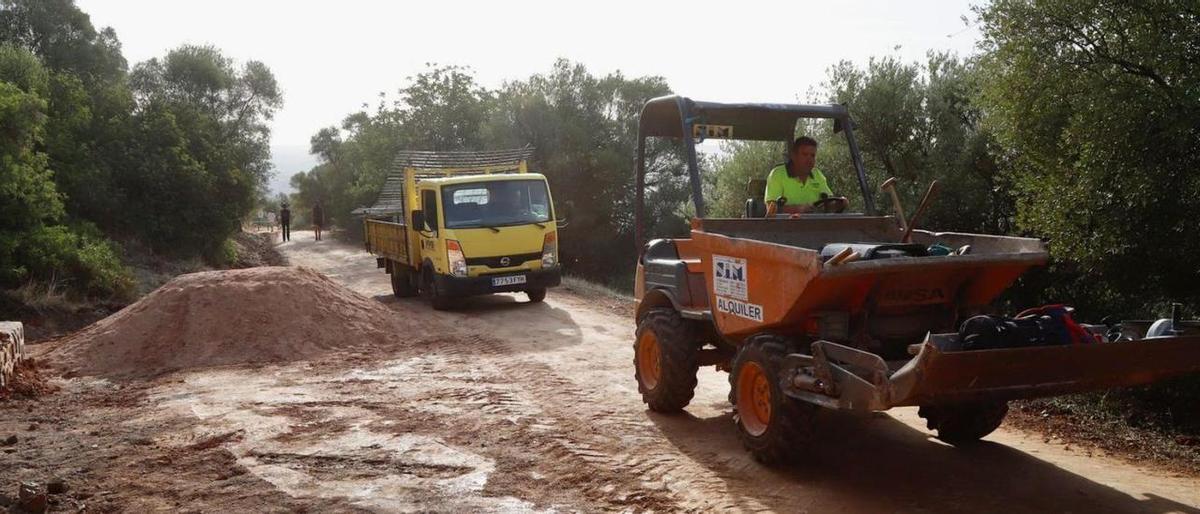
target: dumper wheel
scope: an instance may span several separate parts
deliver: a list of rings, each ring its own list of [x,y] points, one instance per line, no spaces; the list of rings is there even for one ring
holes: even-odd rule
[[[391,283],[394,295],[401,298],[412,297],[418,295],[418,290],[413,271],[408,266],[393,262],[391,274]]]
[[[783,337],[766,334],[750,337],[737,353],[730,378],[739,436],[744,446],[761,463],[770,466],[783,464],[793,459],[811,439],[817,407],[785,396],[779,385],[782,359],[787,355],[788,341]]]
[[[667,413],[679,412],[691,402],[697,382],[699,344],[692,323],[683,319],[674,309],[652,309],[644,316],[638,326],[634,346],[635,377],[643,400],[652,411]]]
[[[1008,411],[1007,402],[999,401],[951,405],[921,406],[917,414],[926,420],[928,429],[937,431],[937,438],[951,444],[957,445],[974,442],[986,436],[999,427]]]

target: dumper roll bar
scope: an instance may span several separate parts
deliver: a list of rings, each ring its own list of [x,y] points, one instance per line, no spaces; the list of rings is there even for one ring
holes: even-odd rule
[[[651,99],[644,105],[639,118],[637,156],[635,179],[635,241],[639,256],[645,243],[643,216],[644,206],[646,139],[650,137],[681,139],[684,143],[687,168],[696,217],[704,219],[706,212],[695,146],[698,138],[791,142],[795,136],[797,123],[800,118],[834,119],[834,131],[845,134],[863,197],[865,212],[870,215],[876,214],[874,201],[853,131],[853,123],[847,108],[842,105],[816,105],[745,103],[731,104],[697,101],[684,97],[672,95]]]

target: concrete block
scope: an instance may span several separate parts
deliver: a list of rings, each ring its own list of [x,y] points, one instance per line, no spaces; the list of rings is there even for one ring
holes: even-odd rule
[[[0,387],[5,387],[11,379],[16,365],[24,356],[24,336],[22,322],[0,322]]]

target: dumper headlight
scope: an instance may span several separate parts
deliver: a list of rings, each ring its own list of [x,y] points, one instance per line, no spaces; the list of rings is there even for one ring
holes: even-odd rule
[[[547,268],[555,266],[557,262],[557,238],[556,233],[551,232],[546,234],[545,233],[542,255],[542,267]]]
[[[463,277],[468,276],[468,269],[463,251],[459,242],[455,240],[447,240],[446,244],[448,261],[451,275]]]

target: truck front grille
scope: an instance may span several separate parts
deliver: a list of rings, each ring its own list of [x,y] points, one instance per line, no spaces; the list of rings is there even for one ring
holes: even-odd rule
[[[521,254],[504,256],[467,258],[466,262],[468,266],[486,266],[490,268],[502,268],[518,266],[528,261],[539,260],[543,257],[540,251],[535,253]],[[507,266],[501,262],[505,258],[509,259]]]

